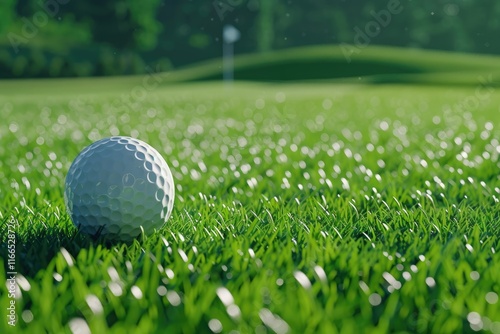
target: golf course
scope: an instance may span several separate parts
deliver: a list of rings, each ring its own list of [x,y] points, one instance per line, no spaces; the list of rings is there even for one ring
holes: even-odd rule
[[[3,312],[0,333],[464,333],[481,331],[500,334],[500,57],[380,47],[367,48],[346,63],[340,46],[298,48],[261,55],[236,56],[233,83],[222,83],[220,60],[203,62],[173,71],[125,77],[0,80],[0,222],[1,238],[0,281],[7,282],[0,290],[0,302]],[[175,183],[175,201],[172,216],[160,230],[127,243],[104,241],[79,232],[67,212],[63,196],[65,177],[72,162],[82,149],[98,139],[120,135],[141,139],[157,149],[169,164]],[[10,307],[15,303],[16,326],[9,324]],[[10,268],[7,254],[14,254],[15,266]]]

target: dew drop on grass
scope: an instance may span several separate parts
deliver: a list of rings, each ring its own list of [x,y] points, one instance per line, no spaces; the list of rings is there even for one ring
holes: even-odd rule
[[[480,278],[480,274],[476,271],[472,271],[469,276],[470,276],[471,279],[475,281],[476,281]]]
[[[398,290],[401,288],[401,284],[400,282],[396,280],[394,276],[387,272],[384,272],[383,275],[384,279],[391,285],[391,287],[397,290]]]
[[[266,326],[270,328],[277,334],[283,334],[288,333],[290,328],[288,324],[282,319],[278,316],[272,313],[269,309],[265,308],[264,308],[259,311],[259,316],[262,321]]]
[[[434,278],[432,277],[427,277],[425,280],[426,284],[431,288],[435,287],[436,283]]]
[[[223,304],[227,307],[232,304],[234,304],[234,299],[232,295],[228,289],[224,287],[219,287],[216,291],[216,293],[219,298]]]
[[[108,284],[108,288],[109,288],[112,294],[118,297],[122,295],[123,294],[123,290],[121,285],[119,283],[115,282],[112,282]]]
[[[31,286],[28,280],[22,275],[18,274],[16,277],[16,283],[18,284],[19,288],[25,291],[29,291],[31,290]]]
[[[167,299],[170,303],[173,306],[177,306],[181,304],[181,298],[177,292],[173,291],[168,291],[167,294]]]
[[[74,263],[72,256],[69,253],[65,248],[61,248],[60,251],[64,259],[70,268],[71,267],[75,264]]]
[[[494,292],[491,291],[486,294],[485,299],[489,304],[496,304],[498,302],[499,298],[498,294]]]
[[[213,333],[221,333],[223,329],[222,323],[217,319],[211,319],[208,324],[208,326]]]
[[[68,322],[70,323],[68,324],[70,329],[73,334],[91,334],[91,331],[87,323],[84,319],[80,318],[74,318]]]
[[[117,268],[111,267],[110,266],[107,270],[109,276],[112,282],[113,281],[118,281],[120,280],[119,275],[116,269]]]
[[[167,288],[164,286],[158,286],[157,288],[157,292],[159,296],[165,296],[167,293]]]
[[[479,325],[481,322],[481,317],[479,313],[475,312],[471,312],[467,315],[467,319],[471,325]]]
[[[240,308],[236,305],[234,304],[230,304],[226,309],[227,312],[229,316],[235,319],[239,319],[241,316],[241,312]]]
[[[188,260],[188,258],[186,254],[182,249],[178,249],[178,252],[181,257],[182,261],[183,260],[186,264]]]
[[[131,287],[131,292],[133,296],[137,299],[142,299],[143,295],[143,294],[140,288],[139,287],[134,285],[134,286]]]
[[[382,300],[381,296],[379,294],[375,293],[374,293],[369,296],[369,301],[372,306],[377,306],[381,304]]]
[[[167,268],[165,271],[166,274],[169,279],[173,279],[175,275],[172,269]]]
[[[90,294],[85,297],[87,304],[93,313],[97,315],[97,314],[101,314],[103,312],[103,308],[102,304],[98,298],[97,296]]]
[[[309,279],[303,272],[299,271],[295,271],[294,274],[294,276],[299,283],[304,289],[308,289],[311,288],[311,283]]]
[[[327,278],[326,274],[324,270],[321,266],[317,265],[314,268],[314,270],[319,279],[323,282],[327,282]]]
[[[362,290],[366,293],[369,293],[370,290],[367,284],[363,281],[359,281],[359,285]]]
[[[22,313],[22,318],[25,323],[30,323],[34,318],[33,313],[29,310],[24,310]]]

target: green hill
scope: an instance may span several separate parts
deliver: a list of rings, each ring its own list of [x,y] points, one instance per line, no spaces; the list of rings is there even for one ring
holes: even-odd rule
[[[262,54],[243,55],[235,57],[235,80],[264,81],[277,81],[332,80],[381,83],[390,82],[416,82],[442,84],[477,84],[478,76],[488,76],[493,73],[500,73],[500,57],[413,49],[375,46],[360,50],[359,54],[354,54],[348,59],[340,46],[316,46],[288,49]],[[185,81],[218,80],[222,79],[222,65],[221,58],[194,65],[172,72],[169,81]],[[497,79],[496,84],[500,84]]]
[[[474,86],[485,84],[492,86],[500,86],[500,57],[402,48],[372,46],[362,50],[348,62],[340,46],[316,46],[282,50],[263,54],[242,55],[235,57],[235,79],[241,81],[280,82],[324,82],[374,84],[394,83],[401,84],[450,85]],[[43,94],[55,92],[59,94],[79,94],[128,90],[143,84],[146,75],[117,77],[61,79],[38,79],[0,80],[0,94],[6,95],[30,92],[30,94]],[[185,82],[222,81],[222,62],[220,58],[168,72],[158,74],[160,85],[169,85]]]

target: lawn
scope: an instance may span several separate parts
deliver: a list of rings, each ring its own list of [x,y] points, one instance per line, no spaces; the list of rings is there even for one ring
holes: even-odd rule
[[[9,224],[15,230],[17,285],[16,305],[18,321],[15,327],[7,325],[7,309],[11,300],[2,285],[0,299],[2,314],[0,332],[55,333],[224,333],[394,333],[425,332],[446,333],[479,331],[500,334],[500,173],[500,95],[497,88],[447,85],[364,85],[325,83],[295,84],[237,83],[232,87],[210,82],[162,85],[123,109],[122,93],[130,94],[136,86],[123,80],[118,87],[103,78],[21,84],[2,83],[0,94],[0,190],[1,252],[6,255]],[[140,138],[158,149],[170,165],[177,186],[173,215],[161,231],[128,244],[97,243],[77,231],[66,212],[63,199],[64,178],[71,163],[81,149],[98,139],[117,134]],[[0,281],[7,280],[7,256],[0,258]]]

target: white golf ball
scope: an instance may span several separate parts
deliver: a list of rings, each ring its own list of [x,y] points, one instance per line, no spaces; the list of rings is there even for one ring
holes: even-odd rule
[[[150,234],[164,225],[172,211],[174,200],[174,182],[169,167],[163,158],[153,147],[142,141],[128,137],[118,136],[100,140],[85,148],[76,158],[69,169],[66,179],[64,196],[67,209],[73,222],[82,232],[111,239],[128,240],[135,238],[144,230],[145,234]]]

